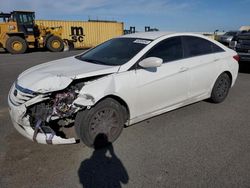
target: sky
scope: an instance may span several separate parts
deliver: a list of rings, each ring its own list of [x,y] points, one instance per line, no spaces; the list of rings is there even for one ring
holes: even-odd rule
[[[80,20],[85,21],[89,19],[110,20],[124,22],[125,27],[127,30],[131,26],[135,26],[137,31],[143,31],[145,26],[149,26],[152,28],[157,28],[162,31],[212,32],[216,30],[222,31],[237,30],[243,25],[250,25],[250,0],[0,0],[0,12],[9,12],[15,10],[31,10],[36,12],[36,19],[61,20]]]

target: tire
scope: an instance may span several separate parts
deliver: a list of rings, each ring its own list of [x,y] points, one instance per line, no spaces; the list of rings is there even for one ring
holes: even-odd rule
[[[89,147],[96,147],[94,148],[102,147],[110,143],[113,143],[120,135],[123,129],[125,121],[124,112],[120,103],[115,100],[110,98],[106,98],[97,104],[89,110],[87,109],[83,111],[78,112],[75,122],[75,130],[78,136],[83,142],[83,143]],[[100,138],[104,140],[96,140]]]
[[[51,51],[52,52],[59,52],[63,50],[64,46],[63,40],[59,37],[57,36],[52,36],[50,37],[49,37],[46,43],[46,45],[47,49]]]
[[[211,98],[210,98],[213,103],[220,103],[224,101],[228,94],[231,86],[231,80],[228,74],[224,73],[222,73],[217,79],[213,87],[212,93],[211,94]]]
[[[11,36],[11,37],[7,39],[6,44],[6,49],[9,53],[14,54],[20,54],[25,53],[27,49],[27,45],[26,41],[22,38],[18,36]]]

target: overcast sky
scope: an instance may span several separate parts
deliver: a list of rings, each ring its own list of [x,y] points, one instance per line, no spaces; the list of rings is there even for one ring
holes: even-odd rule
[[[0,0],[0,12],[8,12],[14,10],[31,10],[36,12],[36,19],[72,20],[104,19],[109,20],[114,20],[124,22],[127,29],[130,26],[135,26],[137,30],[143,31],[145,25],[158,28],[161,30],[172,31],[213,31],[217,29],[222,30],[236,30],[242,25],[250,25],[250,0],[169,0],[52,0]]]

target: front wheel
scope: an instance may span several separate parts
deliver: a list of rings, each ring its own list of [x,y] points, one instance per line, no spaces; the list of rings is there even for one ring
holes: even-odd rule
[[[96,139],[101,135],[105,135],[106,139],[101,142],[108,142],[106,143],[101,143],[103,146],[109,143],[113,142],[118,138],[122,131],[124,126],[125,121],[123,116],[124,114],[122,107],[115,99],[107,98],[100,102],[89,110],[87,109],[78,113],[76,117],[75,124],[75,129],[77,134],[84,143],[85,144],[90,147],[95,147]]]
[[[12,54],[21,54],[26,52],[27,48],[27,44],[25,40],[21,37],[17,36],[11,36],[11,37],[7,39],[6,43],[6,47],[7,51],[11,53]]]
[[[217,79],[213,87],[213,89],[211,94],[211,98],[210,98],[212,102],[217,103],[223,102],[227,96],[229,92],[231,85],[231,80],[228,74],[224,73],[222,73]]]

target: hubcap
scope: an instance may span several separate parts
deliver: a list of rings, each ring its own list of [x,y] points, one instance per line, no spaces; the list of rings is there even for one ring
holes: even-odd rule
[[[118,114],[114,109],[110,108],[103,108],[96,112],[92,117],[90,121],[90,127],[89,125],[90,133],[91,136],[94,140],[98,134],[105,134],[107,137],[109,142],[113,142],[119,135],[119,131],[120,127],[119,122],[119,118]]]
[[[57,40],[53,40],[52,43],[52,47],[56,49],[60,47],[60,42]]]
[[[17,41],[13,41],[15,42],[12,42],[12,49],[16,50],[14,51],[18,51],[22,50],[23,46],[21,42]]]
[[[217,93],[218,97],[222,98],[227,94],[229,86],[229,84],[226,78],[223,78],[219,81],[217,89]]]

